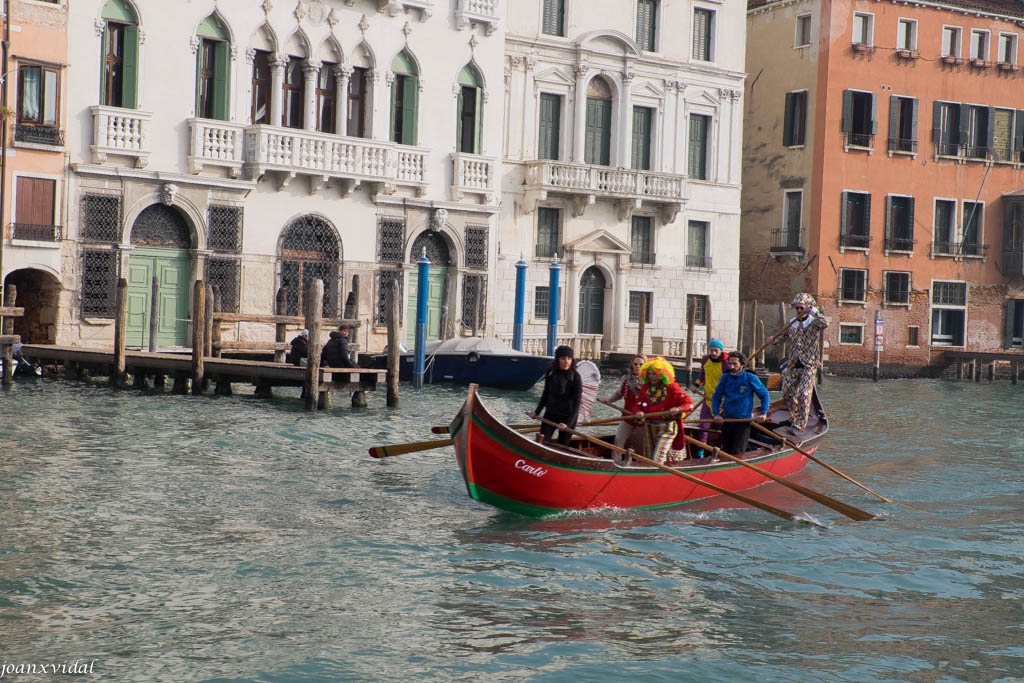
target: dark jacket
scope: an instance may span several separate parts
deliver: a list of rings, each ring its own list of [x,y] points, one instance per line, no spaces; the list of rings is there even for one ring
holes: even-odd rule
[[[350,360],[349,351],[349,342],[347,337],[343,336],[340,331],[332,331],[329,336],[329,340],[322,349],[320,362],[322,366],[343,368],[348,367],[354,367]]]
[[[291,346],[291,350],[289,354],[289,362],[295,365],[300,365],[300,359],[308,357],[308,339],[302,335],[298,335],[290,342]]]
[[[582,381],[578,372],[574,368],[567,371],[550,368],[546,374],[544,388],[536,411],[539,415],[543,409],[545,418],[558,417],[559,421],[574,427],[580,409],[582,393]]]

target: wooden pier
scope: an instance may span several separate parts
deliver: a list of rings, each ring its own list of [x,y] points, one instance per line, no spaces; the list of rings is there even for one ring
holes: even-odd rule
[[[192,349],[180,353],[128,350],[125,345],[125,324],[127,313],[127,282],[122,278],[117,284],[114,348],[109,350],[55,345],[27,344],[22,346],[25,357],[48,364],[62,364],[68,378],[79,378],[94,374],[109,376],[111,384],[118,387],[163,388],[171,379],[173,393],[203,394],[212,387],[215,395],[232,395],[232,383],[252,384],[258,397],[270,397],[274,386],[301,387],[306,409],[332,408],[334,392],[351,391],[353,407],[366,407],[366,391],[376,391],[378,382],[389,372],[381,369],[321,367],[319,333],[323,323],[330,322],[333,327],[358,328],[358,320],[324,321],[320,314],[323,298],[323,283],[315,280],[306,291],[306,316],[266,315],[214,314],[213,291],[201,281],[194,283],[192,319],[201,323],[192,325]],[[221,342],[220,324],[245,321],[275,325],[275,340],[267,342]],[[287,345],[283,339],[287,325],[303,325],[310,331],[308,363],[304,366],[283,363]],[[274,362],[218,357],[226,349],[274,353]],[[5,307],[5,315],[16,315],[21,311]]]
[[[988,352],[957,350],[945,350],[942,355],[943,360],[954,366],[956,378],[980,382],[984,374],[989,381],[994,381],[997,373],[996,369],[998,365],[1004,364],[1008,366],[1011,383],[1016,385],[1019,380],[1021,369],[1024,365],[1024,352]]]

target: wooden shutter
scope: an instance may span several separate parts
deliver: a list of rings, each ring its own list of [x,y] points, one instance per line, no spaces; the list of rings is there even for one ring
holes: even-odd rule
[[[967,145],[970,141],[970,123],[971,119],[970,114],[970,109],[968,105],[960,104],[959,107],[959,136],[958,143],[962,145]]]
[[[474,123],[475,127],[474,134],[474,154],[483,154],[482,143],[483,131],[482,127],[483,119],[483,88],[477,86],[474,90],[475,94],[475,112]]]
[[[995,124],[996,108],[991,106],[987,108],[987,124],[986,139],[985,143],[987,152],[992,152],[994,148],[994,136]]]
[[[872,93],[867,95],[871,98],[871,113],[870,132],[872,135],[876,135],[878,131],[877,102],[877,97]]]
[[[885,229],[884,236],[887,241],[894,237],[893,224],[892,226],[893,220],[893,198],[891,195],[887,195],[885,199]]]
[[[542,93],[540,97],[539,126],[538,158],[555,160],[559,158],[560,137],[561,97],[556,95]]]
[[[229,90],[230,44],[220,40],[214,44],[214,51],[213,68],[214,72],[212,100],[212,113],[214,120],[228,120]]]
[[[841,238],[847,235],[849,230],[848,221],[848,216],[850,208],[849,201],[849,194],[847,191],[843,191],[841,201],[841,212],[840,217],[841,221],[840,230]]]
[[[688,156],[688,177],[704,180],[707,176],[706,160],[707,156],[707,117],[700,115],[691,115]]]
[[[892,152],[898,149],[899,128],[898,124],[899,120],[900,97],[892,94],[890,97],[888,140],[888,150]]]
[[[914,98],[910,100],[911,104],[911,140],[915,143],[918,139],[917,133],[918,121],[918,107],[919,103],[917,99]]]
[[[796,93],[791,92],[786,94],[785,99],[783,142],[783,146],[792,146],[794,143],[794,119],[795,113]]]
[[[56,181],[51,179],[23,177],[18,177],[17,182],[17,197],[15,211],[15,222],[24,224],[43,225],[54,225],[54,206]]]
[[[655,35],[656,0],[638,0],[637,5],[637,16],[636,39],[639,46],[642,50],[651,51],[655,49],[654,43]]]
[[[610,135],[611,101],[597,98],[587,98],[587,107],[585,137],[585,162],[591,164],[608,165],[610,158]]]
[[[418,78],[414,76],[406,76],[403,80],[402,139],[401,144],[417,145],[417,121],[418,99]]]
[[[1015,327],[1017,300],[1011,299],[1007,301],[1006,316],[1006,322],[1004,342],[1004,348],[1011,348],[1013,345],[1013,332]]]
[[[1015,157],[1014,161],[1021,161],[1024,157],[1024,110],[1017,110],[1015,116],[1014,139],[1014,147]]]
[[[692,58],[701,61],[709,61],[708,46],[710,22],[709,20],[710,14],[707,10],[699,9],[694,9],[694,21],[692,42]]]
[[[137,108],[139,31],[138,26],[127,24],[124,28],[124,41],[122,63],[122,107],[132,109]]]
[[[852,119],[853,97],[853,92],[849,90],[844,90],[842,103],[843,102],[841,130],[849,134],[852,130]]]
[[[563,32],[564,0],[544,0],[543,5],[543,33],[550,35],[562,36]]]
[[[932,140],[938,146],[942,141],[942,111],[943,103],[939,101],[935,101],[933,104],[933,117]]]
[[[632,148],[631,153],[632,161],[631,168],[641,170],[650,170],[651,129],[652,117],[651,109],[644,107],[634,107],[633,112]]]

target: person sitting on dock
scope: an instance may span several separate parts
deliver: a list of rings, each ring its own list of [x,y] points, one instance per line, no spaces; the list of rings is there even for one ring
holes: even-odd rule
[[[754,374],[743,369],[746,359],[739,351],[729,353],[728,366],[729,372],[721,377],[712,398],[712,410],[715,426],[722,430],[722,447],[725,452],[738,456],[746,451],[750,435],[751,421],[764,422],[770,401],[770,395],[759,378]],[[760,399],[759,414],[753,415],[755,394]],[[723,418],[737,421],[724,422]]]
[[[345,329],[330,331],[329,340],[322,349],[320,362],[322,367],[343,368],[349,368],[354,367],[351,361],[349,349],[349,331],[346,327]]]
[[[622,399],[624,403],[623,412],[630,414],[636,413],[636,404],[643,382],[639,371],[647,359],[644,355],[633,356],[630,366],[623,375],[618,390],[606,398],[599,398],[598,401],[610,406],[617,400]],[[615,445],[621,448],[626,448],[637,425],[634,420],[624,419],[619,422],[614,441]]]
[[[543,391],[536,409],[527,413],[533,419],[537,419],[542,410],[544,419],[557,425],[543,423],[539,429],[543,441],[550,441],[557,427],[558,432],[557,443],[567,445],[571,442],[572,433],[567,430],[575,428],[582,400],[582,378],[577,371],[572,347],[563,345],[557,348],[552,366],[546,373]]]
[[[290,341],[291,349],[288,359],[291,364],[298,366],[302,364],[302,360],[308,358],[308,351],[309,333],[308,329],[302,329],[298,335]]]
[[[685,454],[685,436],[682,422],[684,410],[687,414],[693,410],[693,401],[675,380],[675,371],[670,362],[660,356],[646,362],[641,368],[641,375],[644,380],[637,402],[636,418],[643,419],[646,414],[653,413],[670,412],[670,416],[648,421],[652,445],[652,459],[661,462],[672,459],[680,459],[684,457],[671,457],[670,450]]]
[[[700,417],[710,419],[712,416],[710,400],[714,393],[720,378],[728,372],[727,366],[728,354],[724,352],[724,344],[718,339],[713,338],[708,343],[708,353],[703,356],[700,362],[700,372],[695,382],[698,387],[703,387],[705,399],[701,406]],[[696,437],[699,441],[706,442],[708,437],[709,422],[701,422]],[[704,449],[698,449],[697,458],[705,457]]]

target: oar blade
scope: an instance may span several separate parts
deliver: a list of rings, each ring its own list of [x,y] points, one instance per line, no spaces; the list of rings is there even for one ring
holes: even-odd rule
[[[370,447],[369,454],[375,458],[381,458],[390,457],[439,448],[447,446],[451,446],[454,442],[450,439],[443,440],[433,440],[429,441],[387,445]]]

